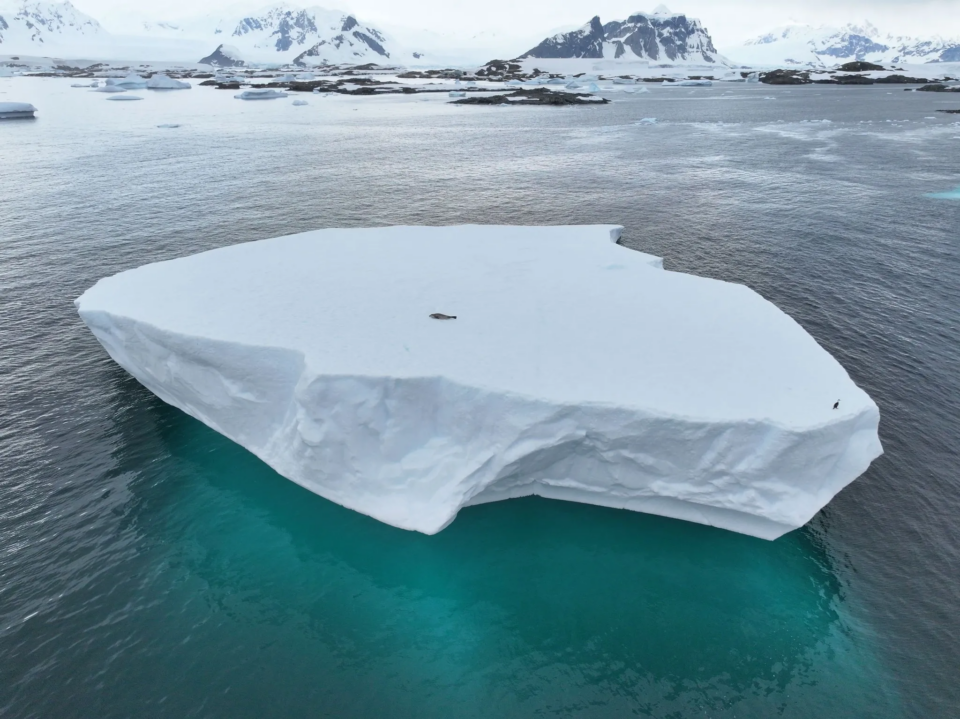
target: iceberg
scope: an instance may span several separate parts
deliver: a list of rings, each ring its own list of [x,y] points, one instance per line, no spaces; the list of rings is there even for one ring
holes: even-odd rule
[[[307,106],[308,104],[309,103],[305,100],[301,99],[295,99],[292,103],[293,106]]]
[[[397,527],[433,534],[447,526],[464,506],[533,495],[657,514],[772,539],[804,524],[880,454],[878,406],[797,322],[743,285],[663,270],[662,259],[619,246],[620,226],[555,227],[461,226],[322,230],[231,246],[133,269],[101,280],[76,300],[79,315],[112,358],[154,394],[248,449],[282,475],[323,497]]]
[[[174,79],[162,73],[157,73],[147,80],[146,85],[146,89],[161,90],[191,89],[190,83]]]
[[[261,89],[251,89],[234,96],[236,99],[249,100],[261,100],[283,98],[288,96],[287,92],[280,91],[270,88],[263,88]]]
[[[134,73],[132,73],[121,79],[111,78],[106,80],[106,85],[109,86],[119,87],[125,89],[141,89],[147,87],[147,80]]]
[[[97,87],[91,90],[92,92],[109,93],[121,93],[126,92],[126,89],[122,87],[114,85],[105,85]]]
[[[122,94],[124,95],[113,95],[105,99],[111,101],[136,101],[144,99],[140,96]]]
[[[30,119],[35,118],[36,109],[32,104],[17,102],[0,102],[0,119]]]

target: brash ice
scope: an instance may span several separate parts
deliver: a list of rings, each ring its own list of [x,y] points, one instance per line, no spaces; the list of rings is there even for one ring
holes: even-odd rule
[[[529,495],[577,501],[673,517],[772,539],[805,523],[881,454],[878,407],[850,378],[843,367],[789,316],[745,286],[663,270],[661,259],[616,245],[622,228],[614,226],[536,227],[464,226],[324,230],[242,244],[144,266],[102,280],[76,300],[80,315],[114,360],[158,396],[250,450],[285,477],[326,498],[395,526],[431,534],[447,527],[463,506]],[[430,314],[456,315],[456,321],[435,321]]]

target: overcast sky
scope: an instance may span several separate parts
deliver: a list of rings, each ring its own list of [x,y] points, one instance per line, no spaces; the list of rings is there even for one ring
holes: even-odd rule
[[[727,3],[704,0],[675,0],[667,5],[673,12],[682,12],[703,22],[719,47],[730,47],[782,24],[838,25],[869,20],[882,31],[898,34],[960,36],[960,0],[733,0]],[[582,24],[597,14],[603,20],[622,19],[635,10],[653,10],[656,0],[648,7],[636,7],[633,3],[616,0],[553,0],[546,2],[507,0],[485,0],[467,3],[448,0],[340,0],[334,1],[288,0],[289,4],[299,6],[318,5],[347,11],[372,24],[379,22],[458,35],[471,35],[479,31],[492,31],[518,37],[545,35],[555,28]],[[161,3],[142,0],[72,0],[78,9],[98,19],[110,29],[111,19],[131,15],[167,20],[208,13],[233,15],[232,10],[246,10],[271,5],[270,0],[252,0],[239,3],[229,0],[165,0]]]

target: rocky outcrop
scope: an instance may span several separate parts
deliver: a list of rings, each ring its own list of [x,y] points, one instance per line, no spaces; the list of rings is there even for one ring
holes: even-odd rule
[[[555,92],[542,87],[534,89],[521,89],[509,94],[475,96],[456,100],[450,104],[500,105],[547,105],[554,106],[607,104],[610,100],[592,95],[567,92]]]
[[[245,66],[245,61],[239,57],[239,53],[233,48],[221,44],[209,55],[199,60],[199,64],[204,64],[216,67],[241,67]]]
[[[771,85],[799,85],[812,83],[808,73],[795,70],[787,70],[780,69],[769,72],[760,75],[760,82]]]

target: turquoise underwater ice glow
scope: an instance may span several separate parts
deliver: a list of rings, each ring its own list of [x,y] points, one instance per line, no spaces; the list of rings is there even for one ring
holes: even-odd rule
[[[935,199],[945,199],[960,200],[960,186],[959,186],[951,190],[937,193],[929,193],[925,196]]]

